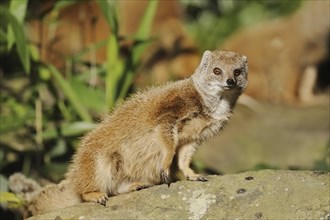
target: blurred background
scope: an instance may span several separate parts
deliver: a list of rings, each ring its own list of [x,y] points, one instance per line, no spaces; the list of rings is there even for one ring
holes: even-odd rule
[[[59,181],[64,175],[72,155],[79,144],[80,137],[95,126],[102,116],[110,112],[115,106],[132,93],[151,84],[158,84],[191,76],[198,64],[204,50],[224,49],[238,52],[247,56],[249,65],[249,85],[246,92],[239,101],[233,118],[225,131],[201,147],[196,154],[192,166],[201,172],[209,174],[237,173],[249,170],[271,169],[318,170],[330,172],[330,141],[329,137],[330,115],[329,91],[330,81],[329,36],[330,24],[328,0],[263,0],[161,0],[157,1],[131,0],[3,0],[0,4],[0,90],[1,94],[0,141],[0,180],[2,193],[9,190],[8,177],[15,172],[21,172],[43,184]],[[8,207],[20,206],[20,200],[13,195],[7,194],[6,201],[2,195],[1,214]]]

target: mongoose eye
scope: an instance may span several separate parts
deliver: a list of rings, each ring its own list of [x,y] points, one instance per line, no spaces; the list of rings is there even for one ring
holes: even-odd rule
[[[222,72],[220,68],[214,68],[213,71],[214,74],[219,75],[222,73]]]
[[[234,71],[234,75],[237,77],[238,76],[242,73],[242,70],[240,69],[235,69]]]

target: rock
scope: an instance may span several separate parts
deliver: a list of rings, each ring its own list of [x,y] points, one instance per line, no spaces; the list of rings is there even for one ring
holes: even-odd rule
[[[313,170],[323,168],[316,166],[317,162],[322,160],[327,157],[329,146],[329,110],[330,106],[329,102],[325,102],[324,105],[320,105],[301,108],[269,104],[262,103],[258,112],[252,112],[242,106],[238,105],[234,112],[233,118],[225,129],[216,137],[199,147],[195,156],[195,161],[201,162],[203,166],[221,173],[236,173],[244,171],[256,169],[261,166],[268,168],[287,169]],[[327,160],[324,169],[330,166],[329,160]]]
[[[111,197],[108,201],[105,207],[101,205],[92,203],[84,203],[30,218],[30,220],[57,219],[166,219],[322,219],[326,220],[330,219],[330,173],[315,172],[309,171],[296,171],[265,170],[254,172],[248,172],[237,174],[230,174],[222,176],[208,176],[209,182],[202,182],[180,181],[173,183],[169,187],[165,184],[134,192]]]

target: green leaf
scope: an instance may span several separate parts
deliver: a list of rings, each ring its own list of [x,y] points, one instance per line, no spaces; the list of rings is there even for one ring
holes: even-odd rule
[[[134,72],[132,70],[128,70],[126,76],[125,74],[125,79],[121,88],[120,91],[117,102],[121,101],[122,100],[126,97],[130,87],[133,81],[134,77]]]
[[[153,0],[155,1],[149,1],[148,8],[147,6],[146,11],[142,19],[138,30],[134,36],[134,38],[140,42],[133,48],[132,57],[132,67],[126,73],[118,98],[118,100],[124,99],[124,98],[127,94],[130,87],[134,78],[134,70],[139,62],[144,51],[148,45],[148,39],[150,38],[151,28],[155,13],[157,8],[158,0]]]
[[[1,190],[0,195],[0,204],[2,204],[9,208],[18,208],[23,207],[24,203],[24,200],[13,193],[7,192],[2,192]]]
[[[113,34],[116,36],[118,36],[118,24],[116,12],[114,4],[115,4],[115,1],[111,0],[97,0],[97,2],[107,22],[111,29],[112,34]]]
[[[118,96],[117,91],[119,84],[120,79],[123,73],[123,63],[119,56],[119,50],[120,50],[118,34],[118,25],[117,16],[114,4],[114,1],[106,0],[96,0],[111,30],[111,34],[108,39],[107,46],[107,72],[105,82],[106,80],[106,103],[107,107],[112,107],[114,106]]]
[[[134,77],[135,69],[147,45],[147,41],[150,35],[152,23],[156,10],[158,2],[157,0],[149,1],[148,7],[146,9],[145,14],[142,19],[138,30],[133,38],[139,42],[138,44],[134,46],[133,51],[131,57],[126,60],[125,65],[123,60],[119,56],[119,49],[120,51],[119,40],[117,34],[117,23],[116,15],[114,12],[114,6],[109,4],[113,1],[105,1],[99,0],[98,2],[103,11],[103,13],[108,20],[108,22],[112,28],[112,32],[115,33],[110,36],[108,40],[107,51],[107,64],[106,87],[106,100],[107,106],[112,107],[119,101],[126,96],[131,85]]]
[[[4,30],[0,29],[0,41],[2,41],[6,42],[8,40],[7,37],[6,32]]]
[[[11,0],[10,3],[9,9],[10,13],[14,16],[21,25],[23,25],[23,23],[26,13],[27,5],[28,1],[26,0]],[[7,42],[7,49],[10,50],[15,42],[15,38],[13,30],[11,26],[8,27],[7,37],[8,41]]]
[[[9,109],[10,111],[5,114],[2,113],[0,116],[0,134],[3,135],[11,131],[15,131],[25,125],[27,121],[31,120],[35,117],[34,110],[34,109],[29,106],[22,103],[11,97],[2,103],[5,106],[1,109],[4,110]]]
[[[107,42],[107,40],[103,40],[98,42],[97,42],[90,45],[85,48],[84,48],[72,57],[72,61],[75,62],[77,62],[82,59],[82,57],[91,52],[92,51],[96,51],[96,50],[105,46],[106,46]]]
[[[0,13],[1,19],[4,19],[8,21],[11,28],[12,28],[14,35],[14,39],[7,39],[7,42],[14,40],[16,44],[16,48],[21,62],[23,65],[25,72],[28,73],[30,72],[30,64],[29,49],[27,45],[27,41],[24,32],[23,25],[20,24],[16,17],[11,14],[6,8],[0,6]]]
[[[61,124],[60,127],[61,132],[64,137],[69,137],[78,136],[83,134],[91,130],[96,127],[96,124],[87,122],[79,121],[81,122],[65,123]],[[58,138],[58,134],[56,128],[52,127],[48,127],[43,133],[43,139],[46,140],[54,139]]]
[[[27,120],[33,119],[34,117],[34,115],[30,113],[21,117],[15,116],[13,115],[5,117],[1,116],[0,121],[1,119],[1,123],[0,130],[1,135],[11,131],[14,131],[24,126]]]
[[[40,59],[39,51],[36,45],[31,44],[29,45],[30,53],[31,57],[33,61],[39,61]]]
[[[76,3],[82,0],[57,0],[54,5],[53,11],[56,11],[61,9],[65,7],[67,7]]]
[[[57,157],[62,155],[66,153],[67,149],[67,147],[66,143],[63,138],[62,138],[58,139],[58,140],[56,144],[51,150],[48,154],[50,157],[51,158]]]
[[[155,0],[153,1],[149,1],[149,2],[148,6],[139,26],[139,28],[134,37],[140,41],[146,41],[150,36],[151,29],[154,16],[156,12],[158,1],[159,0]],[[136,65],[140,58],[147,45],[148,44],[143,43],[138,45],[134,48],[133,55],[133,65]]]
[[[135,34],[135,38],[139,39],[143,39],[143,40],[148,38],[150,34],[153,20],[157,8],[158,2],[158,0],[153,0],[155,1],[149,1],[149,3],[147,7],[144,15],[142,19],[140,25],[139,23],[139,28]]]
[[[4,175],[0,174],[0,191],[7,192],[8,190],[8,181],[6,177]]]
[[[22,24],[25,18],[28,1],[29,0],[11,0],[10,3],[9,9],[12,14],[16,17],[18,21]]]
[[[81,119],[88,122],[92,122],[92,119],[87,110],[87,109],[80,101],[77,94],[75,92],[71,87],[69,83],[65,80],[59,71],[53,65],[49,65],[48,67],[52,76],[53,76],[56,82],[65,96],[72,105],[72,106],[75,110]]]
[[[43,170],[44,174],[49,177],[49,178],[54,180],[55,182],[59,182],[60,180],[64,178],[64,174],[65,174],[67,170],[68,164],[67,162],[57,162],[51,161],[53,162],[44,165]]]
[[[106,86],[106,102],[108,107],[113,107],[115,104],[117,97],[117,89],[119,85],[119,81],[123,73],[124,69],[123,61],[119,58],[119,44],[116,37],[114,35],[110,35],[108,42],[107,49],[107,65]]]
[[[99,88],[90,88],[85,84],[80,81],[75,77],[72,77],[71,81],[70,79],[70,84],[75,92],[80,95],[79,98],[82,104],[90,109],[95,111],[98,112],[103,112],[106,110],[105,107],[105,102],[104,104],[105,96],[104,91]]]

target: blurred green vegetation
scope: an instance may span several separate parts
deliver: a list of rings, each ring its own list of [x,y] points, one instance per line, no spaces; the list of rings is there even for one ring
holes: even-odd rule
[[[136,33],[132,36],[119,36],[115,1],[109,1],[97,0],[107,24],[112,33],[105,42],[95,42],[71,57],[66,57],[66,62],[78,64],[85,67],[86,71],[74,70],[61,71],[51,63],[42,62],[40,58],[40,52],[36,45],[27,39],[24,29],[29,18],[34,16],[32,7],[34,0],[7,0],[1,2],[0,9],[1,16],[0,37],[0,56],[1,64],[0,68],[1,90],[0,158],[1,162],[0,171],[7,176],[15,171],[21,171],[29,176],[42,176],[52,180],[57,181],[62,178],[72,154],[78,143],[78,137],[94,127],[101,114],[108,112],[119,102],[127,96],[132,85],[135,71],[139,64],[142,53],[148,44],[151,25],[157,6],[157,1],[151,1]],[[93,86],[89,82],[91,71],[89,66],[82,61],[82,56],[101,46],[106,47],[107,59],[103,65],[93,67],[101,83]],[[39,20],[50,13],[57,13],[62,9],[73,4],[83,4],[83,2],[75,0],[57,0],[51,9],[41,16]],[[127,49],[125,57],[121,56],[119,43],[127,38],[134,44]]]
[[[187,24],[188,29],[200,46],[202,51],[211,48],[217,48],[229,36],[237,29],[251,25],[260,22],[282,16],[285,16],[289,14],[299,7],[302,1],[300,0],[216,0],[218,1],[210,0],[180,0],[185,7]]]

